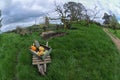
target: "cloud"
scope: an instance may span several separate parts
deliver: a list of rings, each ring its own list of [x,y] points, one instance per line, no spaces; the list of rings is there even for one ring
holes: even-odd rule
[[[54,2],[56,1],[56,3],[60,4],[64,4],[65,2],[72,1],[79,2],[83,4],[87,9],[93,9],[96,5],[99,11],[100,10],[99,16],[101,17],[105,14],[103,13],[106,12],[110,14],[115,14],[118,20],[120,20],[120,1],[118,0],[91,0],[93,1],[85,0],[57,0],[57,1],[55,0],[0,0],[0,8],[2,11],[3,22],[1,23],[3,23],[3,27],[6,26],[8,26],[4,28],[2,28],[2,30],[4,29],[8,29],[6,28],[12,26],[12,25],[16,26],[22,24],[26,25],[31,23],[35,22],[36,18],[40,23],[39,18],[44,16],[47,15],[51,16],[52,17],[57,17],[57,15],[58,14],[54,13],[55,6],[54,8]],[[102,21],[102,19],[98,19],[97,21]],[[43,21],[42,18],[41,21]]]
[[[30,21],[32,17],[33,19],[33,20],[37,17],[39,17],[45,14],[41,11],[32,9],[31,10],[32,5],[26,7],[26,6],[21,3],[17,2],[12,2],[7,6],[9,7],[5,7],[2,13],[3,13],[3,19],[4,17],[3,24],[8,24],[12,23],[25,21],[29,21],[30,18]]]

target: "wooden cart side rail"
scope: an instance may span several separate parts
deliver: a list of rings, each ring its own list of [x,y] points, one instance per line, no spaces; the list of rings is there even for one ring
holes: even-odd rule
[[[36,57],[31,58],[34,59],[39,59],[40,61],[40,58]],[[47,56],[44,60],[48,59],[49,58],[51,57],[49,56]]]
[[[31,63],[34,65],[43,64],[51,63],[51,61],[47,61],[45,62],[35,62]]]

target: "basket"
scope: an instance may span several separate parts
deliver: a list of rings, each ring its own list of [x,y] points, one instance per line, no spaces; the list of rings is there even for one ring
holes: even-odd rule
[[[52,50],[53,49],[44,45],[40,44],[40,46],[44,47],[45,51],[46,51],[45,54],[44,54],[40,56],[37,55],[37,52],[31,49],[30,48],[31,53],[37,57],[42,59],[43,61],[51,52]]]

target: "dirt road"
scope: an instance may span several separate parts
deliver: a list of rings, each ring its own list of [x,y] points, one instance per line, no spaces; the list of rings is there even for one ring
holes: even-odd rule
[[[109,32],[107,28],[103,28],[104,31],[108,34],[115,44],[120,51],[120,39],[116,37],[116,36]]]

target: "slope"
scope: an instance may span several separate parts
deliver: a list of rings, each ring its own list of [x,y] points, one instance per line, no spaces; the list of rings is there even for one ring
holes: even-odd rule
[[[120,68],[119,70],[120,65],[119,63],[120,59],[120,55],[116,47],[108,35],[99,27],[94,24],[90,24],[90,27],[85,26],[78,24],[71,25],[77,28],[76,30],[69,30],[67,31],[69,34],[62,37],[50,39],[49,41],[49,45],[53,48],[53,50],[51,54],[52,59],[52,63],[48,65],[47,72],[47,76],[42,76],[37,72],[37,68],[31,64],[32,55],[31,55],[29,49],[28,51],[29,46],[33,43],[34,39],[41,41],[39,42],[45,44],[46,41],[41,39],[39,35],[39,33],[35,32],[31,35],[20,36],[19,34],[11,33],[5,33],[1,35],[0,36],[0,45],[1,43],[0,50],[0,80],[119,80],[120,78]]]

